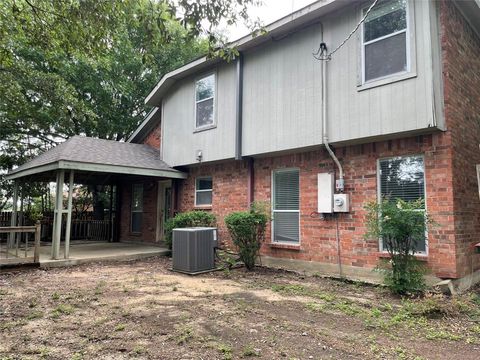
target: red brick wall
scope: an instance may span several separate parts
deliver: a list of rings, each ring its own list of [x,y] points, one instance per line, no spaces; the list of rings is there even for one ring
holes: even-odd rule
[[[138,234],[131,232],[131,195],[133,183],[127,182],[121,184],[121,210],[120,233],[120,241],[155,242],[156,238],[157,204],[157,192],[158,182],[153,178],[149,180],[142,179],[134,183],[140,182],[144,184],[144,208],[142,222],[142,232]],[[159,123],[146,137],[142,142],[160,150],[161,138],[161,124]]]
[[[377,159],[385,157],[404,155],[424,154],[427,188],[427,207],[431,215],[439,226],[430,230],[428,263],[437,275],[443,277],[456,277],[454,225],[452,221],[453,214],[451,183],[448,170],[451,156],[448,145],[444,143],[445,134],[437,133],[432,135],[352,146],[337,149],[337,153],[344,166],[346,191],[351,195],[351,213],[338,215],[341,243],[342,263],[347,265],[372,268],[377,265],[379,253],[377,239],[368,240],[364,239],[365,227],[365,215],[364,207],[367,202],[377,198]],[[257,159],[254,165],[255,178],[254,187],[255,200],[271,202],[271,175],[273,170],[281,168],[295,167],[300,169],[300,213],[301,243],[298,249],[276,247],[271,244],[270,226],[266,235],[266,242],[261,250],[263,254],[278,257],[322,262],[335,264],[337,260],[335,219],[322,220],[309,215],[317,209],[317,173],[335,170],[332,161],[324,150]],[[210,210],[218,217],[220,238],[225,241],[230,241],[223,221],[224,216],[233,211],[248,209],[247,184],[248,178],[247,163],[230,161],[222,164],[200,166],[191,169],[189,178],[179,189],[180,211],[190,210],[194,208],[194,177],[199,176],[213,176],[213,204]]]
[[[160,149],[161,141],[161,123],[159,123],[146,137],[143,141],[144,144],[147,144],[157,149]]]
[[[351,213],[338,215],[342,257],[342,264],[370,268],[375,267],[379,259],[378,240],[364,240],[365,226],[365,203],[377,198],[377,160],[384,157],[419,154],[423,154],[425,158],[426,196],[427,210],[436,224],[429,231],[428,265],[438,277],[458,278],[480,268],[480,255],[473,253],[472,244],[479,242],[480,224],[479,214],[480,210],[475,164],[480,163],[479,145],[480,141],[480,53],[479,40],[450,1],[442,1],[440,5],[441,23],[441,35],[445,104],[446,132],[428,135],[339,148],[337,154],[344,166],[346,191],[351,195]],[[309,216],[317,207],[317,173],[335,170],[333,164],[324,150],[257,159],[254,166],[255,177],[254,190],[255,200],[271,202],[271,172],[277,168],[294,167],[300,168],[301,214],[301,246],[297,249],[275,247],[270,244],[270,227],[267,232],[267,240],[262,249],[263,254],[279,257],[315,261],[326,263],[336,263],[337,259],[335,219],[323,220]],[[221,240],[229,242],[223,219],[230,212],[248,209],[248,173],[246,161],[220,163],[191,167],[189,178],[181,182],[178,188],[178,211],[194,210],[195,176],[213,176],[213,205],[205,210],[213,212],[217,216]],[[144,240],[155,239],[156,203],[156,189],[145,193]],[[139,239],[129,234],[130,220],[130,206],[129,202],[131,187],[125,186],[123,195],[122,220],[122,239]],[[144,142],[156,148],[160,147],[161,138],[159,125],[147,137]]]
[[[247,161],[231,162],[213,165],[203,165],[190,168],[189,178],[181,182],[178,193],[178,211],[182,212],[196,209],[208,211],[213,211],[217,218],[220,235],[220,240],[228,239],[227,232],[223,218],[231,212],[249,209],[249,204],[247,190]],[[213,184],[212,207],[195,207],[195,177],[212,176]]]
[[[457,272],[459,276],[463,276],[475,270],[480,269],[480,255],[474,254],[472,245],[480,241],[480,204],[475,164],[480,164],[480,40],[451,1],[442,1],[440,6],[441,26],[441,39],[443,63],[444,92],[446,124],[449,130],[447,136],[451,138],[453,156],[452,160],[453,170],[454,215],[457,264]]]
[[[120,241],[149,242],[155,242],[156,238],[157,205],[157,192],[158,182],[153,179],[151,180],[139,180],[131,183],[127,182],[121,184],[121,204],[120,237]],[[131,201],[132,187],[133,183],[144,183],[144,189],[143,213],[142,222],[142,233],[131,233]]]

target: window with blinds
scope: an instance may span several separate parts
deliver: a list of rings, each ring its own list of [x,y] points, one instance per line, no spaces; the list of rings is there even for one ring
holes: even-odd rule
[[[423,156],[409,156],[405,157],[398,157],[379,160],[379,177],[380,197],[392,200],[401,199],[405,201],[414,201],[420,199],[425,200],[425,175],[424,160]],[[417,248],[417,252],[426,252],[426,237],[423,241],[419,241]],[[417,211],[425,212],[424,206]],[[382,243],[381,249],[385,250]]]
[[[299,243],[299,221],[300,217],[299,204],[300,200],[299,189],[299,169],[283,169],[273,172],[273,202],[272,206],[273,214],[273,228],[272,233],[274,242],[287,243]]]

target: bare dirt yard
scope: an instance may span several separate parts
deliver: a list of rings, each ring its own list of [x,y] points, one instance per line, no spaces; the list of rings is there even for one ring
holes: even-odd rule
[[[195,277],[169,272],[170,260],[166,258],[153,258],[148,260],[103,264],[94,264],[50,270],[33,269],[0,274],[0,359],[124,359],[128,358],[151,359],[238,359],[243,358],[292,359],[480,359],[480,289],[454,298],[432,295],[422,299],[401,299],[390,296],[384,288],[337,281],[260,268],[249,274],[243,269],[216,272]]]

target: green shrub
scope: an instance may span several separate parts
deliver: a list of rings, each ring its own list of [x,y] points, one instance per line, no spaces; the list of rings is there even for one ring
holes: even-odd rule
[[[268,220],[268,216],[264,207],[260,204],[253,203],[250,211],[232,213],[225,217],[225,222],[234,244],[238,248],[240,260],[243,262],[248,270],[252,270],[254,267],[256,258],[260,249],[261,243],[263,240]]]
[[[384,273],[384,281],[391,291],[398,294],[405,294],[421,292],[425,287],[424,277],[426,270],[424,265],[414,257],[418,242],[424,239],[427,224],[430,222],[424,210],[424,203],[422,199],[407,202],[400,199],[393,201],[389,199],[384,199],[380,203],[372,202],[366,206],[367,214],[367,237],[381,238],[384,246],[391,258],[387,261],[383,260],[378,268]]]
[[[177,228],[198,227],[216,227],[216,220],[215,216],[211,213],[204,211],[189,211],[191,212],[179,213],[174,217],[168,220],[165,224],[165,243],[171,251],[172,247],[172,235],[173,229]]]

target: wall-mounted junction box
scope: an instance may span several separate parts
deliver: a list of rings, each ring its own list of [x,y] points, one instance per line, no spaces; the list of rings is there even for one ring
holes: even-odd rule
[[[349,202],[349,194],[345,194],[341,193],[343,194],[334,194],[333,197],[333,203],[334,209],[333,207],[334,212],[349,212],[350,205]]]
[[[318,208],[317,213],[333,213],[333,205],[334,183],[334,174],[328,173],[319,173],[318,176],[317,186],[318,192]]]

